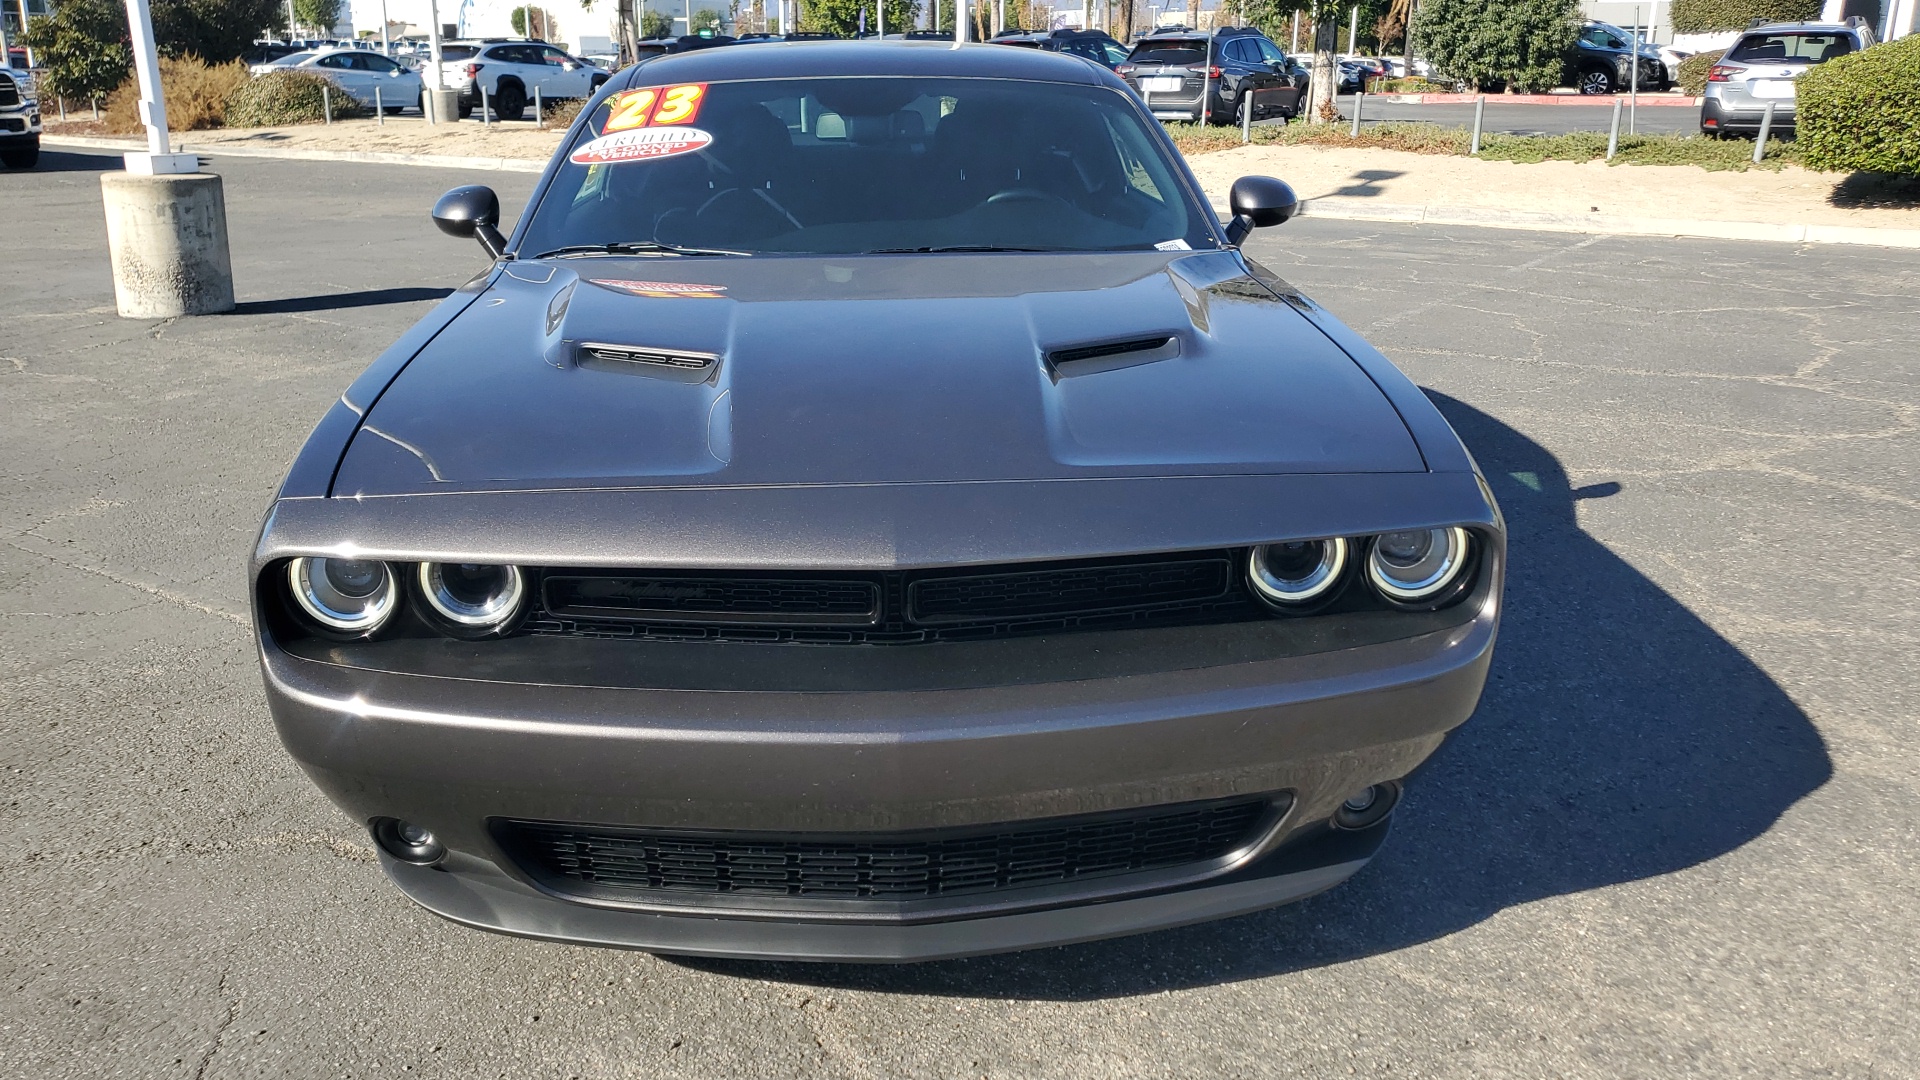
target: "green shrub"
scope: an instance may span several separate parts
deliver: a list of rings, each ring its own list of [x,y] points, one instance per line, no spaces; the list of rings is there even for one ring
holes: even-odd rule
[[[1724,56],[1726,50],[1722,49],[1699,53],[1689,57],[1680,64],[1676,74],[1676,82],[1684,94],[1697,97],[1704,93],[1710,68]]]
[[[550,127],[562,127],[571,125],[589,99],[585,98],[566,98],[547,102],[544,106],[544,122]]]
[[[1485,90],[1504,83],[1522,91],[1545,91],[1560,84],[1568,52],[1574,47],[1581,13],[1577,0],[1424,0],[1416,19],[1414,33],[1418,49],[1430,59],[1436,74]]]
[[[204,130],[223,126],[227,99],[232,92],[248,78],[246,66],[237,61],[212,66],[195,57],[160,59],[160,75],[169,129],[179,131]],[[105,128],[111,133],[137,133],[145,130],[137,111],[139,92],[136,78],[131,73],[107,99],[104,112]]]
[[[225,117],[227,125],[237,127],[263,127],[323,122],[325,118],[323,96],[330,96],[333,120],[363,116],[367,112],[347,93],[320,76],[305,72],[281,70],[247,80],[237,87],[225,101]]]
[[[1816,21],[1822,13],[1822,0],[1673,0],[1670,19],[1675,33],[1687,34],[1744,29],[1756,18],[1771,21]]]
[[[83,102],[107,96],[125,80],[133,67],[125,8],[112,0],[62,0],[49,15],[30,18],[23,41],[45,69],[40,86],[44,95]]]
[[[1796,91],[1796,136],[1809,167],[1829,171],[1849,171],[1920,177],[1920,33],[1815,66],[1798,80]]]

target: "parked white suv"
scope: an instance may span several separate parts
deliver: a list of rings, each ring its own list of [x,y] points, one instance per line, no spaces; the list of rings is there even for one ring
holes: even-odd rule
[[[541,41],[453,41],[442,46],[442,69],[445,87],[460,91],[459,115],[464,119],[481,105],[483,87],[494,115],[503,120],[521,120],[537,89],[543,101],[591,96],[609,76],[608,72]]]
[[[7,168],[22,169],[32,168],[37,164],[42,126],[33,78],[28,72],[7,66],[5,56],[0,56],[0,160]]]

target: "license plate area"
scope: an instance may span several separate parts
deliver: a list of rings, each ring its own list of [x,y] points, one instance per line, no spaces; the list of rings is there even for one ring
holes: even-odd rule
[[[1159,76],[1157,77],[1146,77],[1141,80],[1141,87],[1143,92],[1155,93],[1162,92],[1177,92],[1182,88],[1183,80],[1180,76]]]
[[[1793,79],[1779,79],[1770,78],[1749,80],[1748,87],[1749,95],[1758,99],[1768,100],[1791,99],[1795,97],[1795,85]]]

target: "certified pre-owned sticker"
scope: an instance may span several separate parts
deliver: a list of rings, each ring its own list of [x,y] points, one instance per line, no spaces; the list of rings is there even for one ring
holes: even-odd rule
[[[708,284],[617,279],[590,279],[593,284],[641,296],[654,297],[717,298],[727,291],[726,286]]]
[[[587,165],[628,163],[675,156],[699,150],[712,143],[713,136],[703,129],[688,127],[649,127],[600,136],[574,150],[568,159],[573,163]]]

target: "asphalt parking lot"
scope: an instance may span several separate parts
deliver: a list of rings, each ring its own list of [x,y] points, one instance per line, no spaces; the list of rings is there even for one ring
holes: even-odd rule
[[[0,1077],[714,1076],[1898,1077],[1920,1075],[1920,754],[1920,613],[1920,253],[1302,220],[1258,235],[1249,250],[1368,336],[1434,394],[1488,474],[1513,530],[1508,612],[1484,706],[1414,782],[1382,856],[1345,887],[1291,908],[1136,939],[908,968],[696,963],[489,936],[436,920],[384,883],[367,843],[282,753],[266,717],[245,614],[243,561],[281,472],[317,417],[361,367],[482,261],[478,246],[439,237],[425,215],[436,194],[461,182],[491,183],[517,207],[534,177],[380,166],[215,158],[226,183],[240,311],[226,316],[138,323],[114,316],[97,176],[113,157],[49,151],[42,170],[0,177],[7,242],[0,266],[0,759],[6,770],[0,884]]]

